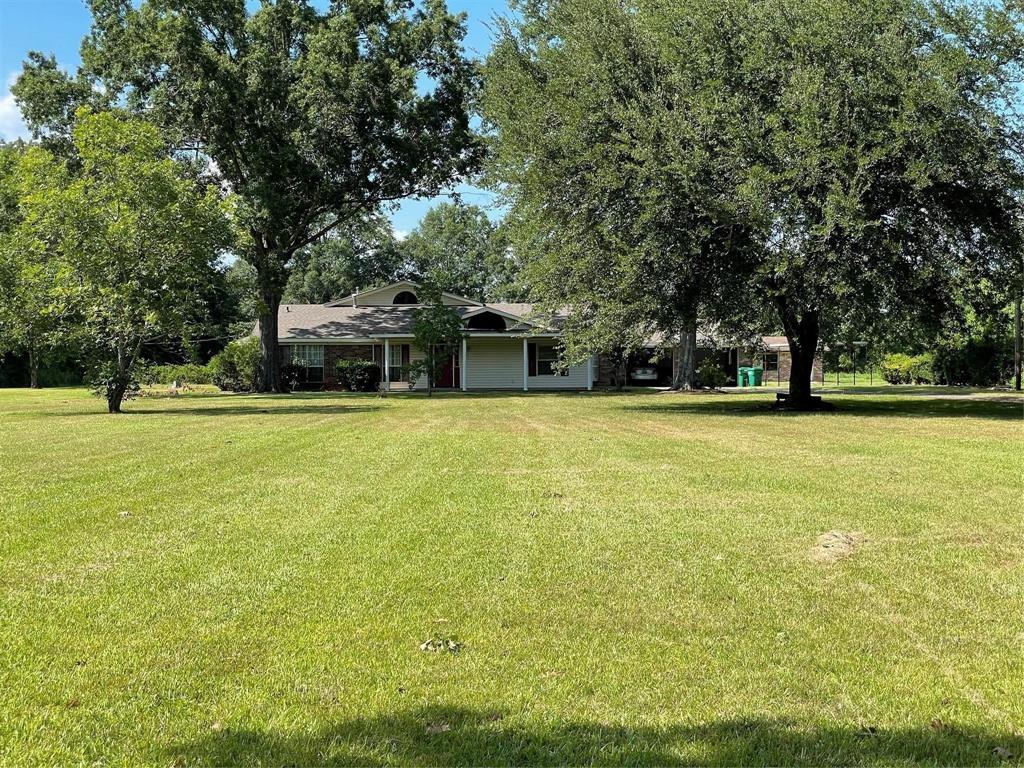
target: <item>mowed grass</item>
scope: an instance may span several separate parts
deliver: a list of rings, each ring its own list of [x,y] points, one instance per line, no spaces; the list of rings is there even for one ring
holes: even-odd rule
[[[139,400],[117,418],[81,390],[0,390],[0,764],[227,765],[420,764],[1016,764],[1024,752],[1024,402],[1013,397],[950,398],[903,389],[897,394],[833,395],[837,412],[800,415],[767,412],[770,395],[629,395],[357,396],[313,394],[276,397],[200,395]],[[837,529],[864,537],[849,558],[824,563],[813,557],[818,536]],[[458,653],[421,651],[429,639],[461,643]]]

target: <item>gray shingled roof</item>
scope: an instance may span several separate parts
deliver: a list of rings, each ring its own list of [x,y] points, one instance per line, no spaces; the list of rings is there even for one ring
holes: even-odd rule
[[[414,314],[417,307],[406,305],[364,306],[329,306],[321,304],[292,304],[280,306],[278,318],[278,336],[280,340],[315,340],[375,337],[384,334],[411,334]],[[524,317],[532,311],[533,305],[525,304],[494,303],[485,306],[518,317]],[[453,310],[463,316],[483,308],[471,306],[453,306]],[[554,325],[560,327],[562,318],[555,318]]]

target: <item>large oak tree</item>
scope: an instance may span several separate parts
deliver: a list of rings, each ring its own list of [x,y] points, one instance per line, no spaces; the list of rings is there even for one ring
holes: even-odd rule
[[[811,407],[811,364],[823,337],[834,340],[840,330],[889,323],[949,306],[957,282],[1001,267],[1016,250],[1014,219],[1020,182],[1005,108],[1019,84],[1021,13],[1019,7],[929,3],[913,0],[722,0],[557,0],[524,4],[515,20],[507,23],[487,64],[484,109],[495,147],[492,180],[506,193],[521,251],[530,258],[532,282],[550,304],[565,303],[577,310],[568,334],[569,347],[636,345],[645,327],[692,328],[695,314],[719,321],[735,318],[739,306],[752,318],[761,316],[756,304],[770,305],[794,355],[789,400],[796,407]],[[622,339],[622,328],[641,330]]]
[[[241,251],[258,275],[263,390],[280,390],[277,314],[293,255],[350,219],[366,216],[403,197],[430,195],[473,169],[480,152],[470,127],[469,107],[476,85],[476,69],[463,53],[464,19],[448,12],[442,0],[337,0],[321,11],[311,0],[262,0],[254,10],[243,0],[89,0],[94,24],[82,47],[83,66],[79,77],[62,81],[35,60],[29,61],[15,91],[30,126],[41,135],[59,132],[80,78],[102,87],[108,97],[120,99],[162,127],[178,150],[192,150],[210,161],[209,172],[240,199],[239,213],[246,235]]]

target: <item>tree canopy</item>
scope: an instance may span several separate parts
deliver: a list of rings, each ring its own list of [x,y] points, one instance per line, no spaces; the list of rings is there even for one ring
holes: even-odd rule
[[[155,339],[188,333],[188,328],[202,325],[205,308],[202,298],[220,254],[232,242],[229,216],[215,188],[199,188],[177,162],[169,159],[157,128],[136,119],[123,119],[111,113],[93,114],[82,108],[70,135],[79,163],[72,164],[39,147],[28,150],[20,162],[19,221],[0,244],[4,253],[13,245],[21,252],[31,290],[46,286],[35,307],[43,318],[64,304],[73,305],[81,319],[82,340],[92,362],[94,383],[106,398],[110,412],[119,412],[122,401],[137,385],[137,371],[143,344]],[[44,272],[42,281],[36,279],[34,270]]]
[[[430,282],[449,291],[480,300],[493,301],[517,301],[524,299],[524,289],[521,279],[519,262],[504,231],[489,220],[485,211],[478,206],[455,203],[442,203],[429,210],[418,225],[401,244],[404,276]]]
[[[384,216],[372,216],[338,228],[317,243],[295,253],[283,299],[291,303],[323,303],[360,290],[394,281],[401,272],[403,256],[390,224]]]
[[[914,0],[870,0],[856,5],[836,0],[729,0],[712,4],[686,0],[562,0],[548,4],[523,3],[516,21],[506,22],[487,64],[483,107],[494,148],[490,178],[507,196],[518,244],[529,259],[531,279],[548,305],[569,304],[577,310],[568,337],[569,350],[637,343],[651,327],[703,306],[708,320],[728,321],[747,305],[770,304],[793,353],[791,403],[809,406],[811,362],[822,337],[830,338],[839,328],[893,322],[912,311],[940,313],[953,276],[988,268],[1013,251],[1019,174],[1012,161],[1006,104],[1020,60],[1020,9],[928,4]]]
[[[470,127],[468,108],[477,84],[475,65],[463,55],[464,19],[448,12],[443,1],[333,2],[324,10],[309,0],[267,0],[251,11],[245,0],[145,0],[138,4],[115,0],[90,0],[94,26],[82,45],[83,69],[74,80],[56,78],[43,59],[30,59],[19,82],[18,98],[29,125],[39,135],[57,136],[65,129],[66,104],[76,98],[79,78],[158,123],[173,147],[209,159],[208,174],[238,197],[238,217],[246,234],[241,253],[257,271],[264,389],[280,389],[277,313],[293,256],[342,223],[371,215],[391,202],[410,196],[428,196],[475,168],[480,152]]]

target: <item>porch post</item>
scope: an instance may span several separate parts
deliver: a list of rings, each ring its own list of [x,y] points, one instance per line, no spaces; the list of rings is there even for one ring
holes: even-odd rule
[[[467,362],[468,358],[467,349],[468,345],[466,336],[463,336],[461,343],[460,364],[460,385],[462,391],[467,391]]]
[[[529,372],[528,351],[528,342],[526,337],[524,335],[522,343],[523,378],[523,391],[528,391],[528,376]]]
[[[383,370],[384,374],[383,379],[385,383],[385,389],[390,390],[390,356],[389,339],[385,337],[384,342],[383,354],[384,356],[384,363]]]
[[[593,389],[593,370],[594,356],[593,354],[588,358],[587,367],[587,390],[590,391]]]

